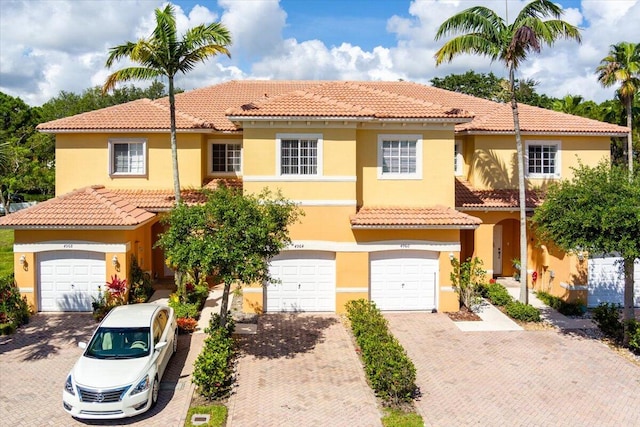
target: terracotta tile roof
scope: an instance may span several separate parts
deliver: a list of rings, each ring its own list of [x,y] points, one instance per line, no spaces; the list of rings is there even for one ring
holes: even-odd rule
[[[276,117],[280,116],[291,117],[362,117],[381,118],[452,119],[471,119],[473,116],[459,108],[444,107],[426,100],[413,98],[398,94],[394,92],[368,86],[366,82],[327,82],[308,89],[291,92],[272,98],[265,97],[255,102],[232,109],[226,111],[231,117],[256,116]]]
[[[465,211],[472,210],[515,210],[519,209],[519,193],[517,189],[504,189],[482,190],[476,189],[467,181],[456,179],[455,186],[456,209]],[[525,192],[527,209],[532,210],[543,202],[543,195],[541,191],[535,191],[529,190]]]
[[[430,119],[457,119],[456,131],[464,133],[513,133],[512,113],[509,105],[411,82],[351,81],[283,81],[242,80],[228,82],[176,95],[177,125],[179,130],[200,129],[210,131],[237,132],[242,130],[229,119],[229,115],[253,117],[340,117]],[[156,100],[139,100],[38,125],[39,130],[51,132],[94,130],[167,130],[169,125],[168,98]],[[626,128],[619,126],[520,104],[521,129],[525,133],[626,135]],[[470,116],[472,121],[464,123]]]
[[[431,207],[362,207],[356,214],[351,216],[350,220],[352,228],[380,228],[403,229],[431,229],[435,228],[446,229],[463,229],[476,228],[481,224],[481,220],[477,218],[444,206],[433,206]]]
[[[136,226],[154,217],[154,214],[138,207],[119,195],[101,186],[93,186],[74,191],[0,218],[0,226],[10,226],[14,228],[26,227],[33,228],[102,227],[116,228]]]

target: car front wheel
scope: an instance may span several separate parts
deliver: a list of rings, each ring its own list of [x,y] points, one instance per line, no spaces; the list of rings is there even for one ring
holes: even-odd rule
[[[157,404],[159,393],[159,384],[157,376],[154,379],[154,380],[151,393],[152,393],[152,397],[151,395],[152,400],[151,407],[153,407]]]

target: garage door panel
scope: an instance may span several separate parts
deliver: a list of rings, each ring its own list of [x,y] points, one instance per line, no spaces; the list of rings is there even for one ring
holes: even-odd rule
[[[91,311],[92,298],[97,298],[100,292],[99,288],[105,285],[106,269],[104,253],[98,253],[78,251],[53,251],[37,254],[38,265],[39,307],[40,311]]]
[[[267,311],[335,311],[335,255],[331,253],[311,252],[285,252],[272,260],[270,267],[270,273],[273,278],[280,281],[279,285],[268,284],[265,290],[266,307]]]
[[[621,257],[593,257],[589,258],[588,273],[588,306],[595,307],[602,303],[624,304],[624,269]],[[636,260],[634,264],[634,306],[640,307],[640,260]]]
[[[435,287],[438,268],[437,254],[419,251],[395,251],[393,252],[381,252],[372,254],[370,260],[371,298],[381,310],[393,311],[406,310],[430,310],[436,307],[435,294]]]

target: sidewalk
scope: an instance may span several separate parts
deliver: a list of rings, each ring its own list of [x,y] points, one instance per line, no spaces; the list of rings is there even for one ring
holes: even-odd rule
[[[528,293],[528,301],[530,305],[540,309],[542,319],[547,322],[564,331],[568,330],[587,329],[597,329],[597,327],[589,318],[570,318],[560,313],[556,310],[548,306],[538,299],[533,291],[529,288]],[[518,300],[520,295],[520,283],[511,278],[502,278],[497,280],[505,287],[514,299]]]

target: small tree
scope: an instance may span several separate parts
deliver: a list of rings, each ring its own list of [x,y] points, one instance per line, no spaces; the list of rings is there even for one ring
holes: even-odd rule
[[[266,189],[258,195],[246,195],[239,190],[222,186],[214,191],[207,193],[207,202],[202,205],[189,206],[182,204],[177,205],[163,221],[170,226],[160,237],[158,245],[163,248],[171,266],[182,272],[188,272],[196,278],[214,274],[224,285],[221,309],[221,325],[226,325],[227,305],[230,288],[233,283],[261,283],[270,280],[268,262],[291,242],[288,231],[288,226],[296,221],[301,212],[292,202],[285,199],[279,193],[274,195]]]
[[[634,289],[633,271],[635,258],[640,258],[640,175],[637,171],[630,177],[622,167],[609,166],[608,162],[603,161],[596,167],[592,168],[582,165],[575,169],[573,178],[550,186],[544,202],[534,213],[533,222],[541,241],[550,241],[565,251],[570,252],[578,248],[594,253],[618,253],[623,259],[625,280],[624,311],[624,320],[631,320],[634,315],[633,301]],[[625,330],[624,345],[628,343],[628,331]]]
[[[460,302],[470,310],[473,306],[477,305],[480,299],[480,286],[485,282],[486,270],[484,270],[482,261],[475,256],[473,259],[469,258],[465,261],[461,263],[457,258],[453,258],[451,262],[453,269],[450,275],[450,279],[454,290],[459,294]]]

